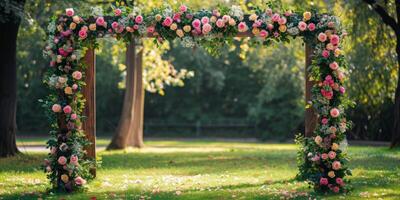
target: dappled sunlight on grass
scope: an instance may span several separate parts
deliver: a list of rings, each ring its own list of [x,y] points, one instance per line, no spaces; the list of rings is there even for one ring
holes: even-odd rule
[[[12,158],[0,159],[0,196],[4,199],[36,199],[40,197],[47,199],[88,199],[95,196],[99,199],[276,199],[285,198],[306,199],[310,198],[341,199],[379,198],[388,199],[398,199],[400,195],[398,187],[400,183],[400,151],[381,147],[350,147],[349,152],[354,175],[351,179],[354,190],[349,194],[326,196],[312,192],[306,183],[293,180],[297,172],[296,159],[297,146],[293,144],[268,144],[249,142],[216,142],[200,141],[148,141],[143,149],[131,149],[115,151],[99,151],[98,155],[102,158],[102,167],[98,169],[98,177],[87,185],[87,191],[68,195],[62,194],[50,194],[46,192],[49,186],[45,175],[39,167],[46,153],[31,153]]]

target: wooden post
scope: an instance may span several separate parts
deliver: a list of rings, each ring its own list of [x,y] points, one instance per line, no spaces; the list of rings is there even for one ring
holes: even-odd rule
[[[309,80],[309,75],[308,68],[311,64],[313,54],[313,50],[311,46],[307,43],[305,46],[305,58],[306,56],[305,63],[305,100],[306,105],[308,105],[308,102],[310,102],[312,98],[311,95],[311,91],[314,84],[313,82]],[[312,137],[313,135],[314,130],[315,130],[318,118],[312,106],[308,106],[306,108],[305,113],[305,137]]]
[[[87,151],[87,156],[90,158],[96,159],[96,100],[95,95],[96,97],[95,86],[95,49],[88,49],[84,57],[84,61],[87,67],[85,71],[85,77],[86,75],[85,81],[86,85],[83,89],[83,94],[86,100],[84,114],[87,118],[83,121],[83,125],[82,127],[88,140],[91,142],[91,145],[84,149]],[[96,176],[96,169],[94,168],[89,170],[93,176]]]

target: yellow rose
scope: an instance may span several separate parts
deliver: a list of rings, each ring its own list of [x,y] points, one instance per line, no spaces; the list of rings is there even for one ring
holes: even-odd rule
[[[172,30],[176,30],[177,29],[177,25],[178,24],[175,23],[171,24],[170,29]]]
[[[330,50],[334,50],[334,47],[332,43],[328,43],[326,46],[327,49]]]
[[[96,30],[96,25],[97,24],[93,23],[89,25],[89,30],[94,31]]]
[[[253,27],[252,32],[255,36],[259,35],[260,31],[258,28],[254,28]]]
[[[69,27],[71,30],[75,30],[76,26],[76,23],[72,22]]]
[[[341,50],[339,49],[335,49],[334,54],[337,58],[339,55],[341,55]]]
[[[286,32],[287,28],[286,25],[280,25],[279,27],[279,31],[282,32]]]
[[[77,23],[78,25],[80,22],[80,17],[78,16],[73,16],[72,20],[73,18],[73,22]]]
[[[162,17],[160,14],[157,14],[155,17],[156,21],[161,21]]]
[[[257,20],[258,16],[255,14],[251,14],[249,17],[250,22],[251,21],[253,21]]]
[[[236,25],[236,21],[232,18],[230,18],[229,21],[229,25],[234,26]]]
[[[64,174],[62,175],[61,176],[61,180],[65,183],[66,183],[70,180],[69,179],[68,175]]]
[[[326,30],[325,33],[327,36],[327,38],[330,38],[332,35],[332,31],[330,30]]]
[[[311,19],[311,12],[304,12],[303,15],[304,21],[307,21]]]
[[[328,175],[330,178],[334,178],[335,176],[335,175],[334,171],[330,171],[329,170]]]
[[[214,16],[213,16],[210,18],[210,22],[215,23],[217,20],[218,19]]]
[[[320,136],[316,136],[314,140],[316,143],[316,144],[320,144],[322,142],[322,138]]]
[[[176,33],[181,39],[184,35],[184,31],[183,33],[182,29],[178,29],[176,32]]]
[[[65,94],[71,95],[72,93],[72,88],[70,87],[66,87],[64,90]]]
[[[184,31],[186,32],[190,32],[191,30],[191,26],[189,25],[185,25],[183,28]]]
[[[339,149],[339,145],[337,143],[333,143],[331,147],[331,149],[335,151]]]

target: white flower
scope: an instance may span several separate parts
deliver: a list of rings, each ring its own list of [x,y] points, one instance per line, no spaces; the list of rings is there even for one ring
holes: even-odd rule
[[[98,16],[96,17],[100,16],[103,16],[103,9],[101,7],[97,6],[93,7],[91,7],[91,15],[94,16]]]
[[[293,28],[289,28],[287,31],[289,34],[295,36],[293,35],[298,35],[299,33],[299,29],[296,27],[291,27]]]
[[[341,141],[339,145],[339,149],[344,152],[348,151],[347,150],[348,144],[347,138],[345,138],[345,139]]]
[[[56,24],[54,23],[56,23],[54,20],[52,21],[48,24],[47,29],[49,33],[54,33],[56,29]]]
[[[236,17],[237,18],[242,18],[244,14],[243,11],[240,6],[232,5],[232,7],[230,9],[229,15],[232,16]]]
[[[185,36],[187,37],[183,37],[183,39],[181,41],[182,46],[189,48],[191,48],[195,46],[196,46],[196,42],[194,41],[192,37]]]

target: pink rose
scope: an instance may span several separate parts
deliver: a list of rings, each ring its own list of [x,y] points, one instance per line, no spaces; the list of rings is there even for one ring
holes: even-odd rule
[[[314,23],[310,23],[309,25],[308,23],[308,28],[310,31],[314,31],[316,27]]]
[[[336,158],[336,153],[334,151],[330,151],[328,154],[329,158],[332,159]]]
[[[336,178],[336,183],[341,186],[345,185],[344,184],[344,182],[342,178]]]
[[[245,22],[241,22],[238,24],[238,28],[239,32],[245,32],[249,29],[248,28]]]
[[[143,21],[143,17],[141,15],[137,15],[139,16],[136,16],[135,21],[136,23],[141,24]]]
[[[65,12],[67,16],[72,17],[74,15],[74,11],[73,8],[67,8]]]
[[[324,153],[321,155],[321,157],[324,161],[325,160],[328,158],[328,154]]]
[[[323,50],[322,55],[324,58],[328,58],[330,54],[328,50]]]
[[[52,111],[56,113],[61,112],[61,106],[58,104],[54,104],[52,107]]]
[[[122,10],[120,9],[115,9],[114,12],[115,16],[120,16],[122,12]]]
[[[307,28],[307,24],[305,22],[301,21],[300,21],[298,25],[299,30],[301,31],[305,31]]]
[[[221,18],[223,19],[225,23],[230,22],[228,21],[232,18],[228,15],[225,15]]]
[[[113,29],[117,29],[119,26],[118,22],[113,22],[111,25],[111,26]]]
[[[211,25],[207,23],[208,24],[204,24],[202,28],[202,32],[203,34],[207,34],[211,31],[212,27]]]
[[[202,25],[203,24],[208,24],[209,22],[209,18],[205,16],[201,18]]]
[[[328,179],[326,178],[322,178],[321,176],[320,181],[320,185],[328,185]]]
[[[164,26],[168,26],[166,27],[172,26],[170,25],[174,22],[173,21],[171,17],[166,17],[163,22],[162,25]]]
[[[332,164],[332,169],[337,170],[341,169],[341,163],[338,161],[334,161]]]
[[[72,115],[71,113],[71,118],[72,120],[76,120],[77,118],[77,114],[73,113]]]
[[[180,22],[181,20],[181,14],[179,13],[177,13],[173,15],[173,20],[177,22]]]
[[[329,28],[334,28],[335,27],[335,23],[331,21],[329,22],[327,23],[329,24],[327,24]]]
[[[346,89],[342,86],[339,87],[339,92],[342,94],[344,94],[346,90],[344,90]]]
[[[325,125],[326,124],[328,123],[328,119],[327,118],[323,118],[321,121],[321,123]]]
[[[339,109],[335,108],[333,108],[330,110],[330,114],[333,118],[337,118],[340,114],[340,113]]]
[[[81,186],[85,184],[86,184],[86,180],[79,176],[74,179],[76,185]]]
[[[62,156],[61,155],[58,159],[58,163],[61,165],[65,165],[67,161],[66,157]]]
[[[151,26],[147,28],[147,32],[150,33],[154,33],[155,29],[155,27],[153,26]]]
[[[316,155],[312,158],[310,159],[315,162],[320,160],[320,157],[317,155]]]
[[[87,37],[87,31],[83,30],[80,30],[79,33],[78,32],[80,38],[82,39],[86,39]]]
[[[216,22],[216,26],[220,28],[223,28],[225,25],[225,23],[223,19],[218,19]]]
[[[338,35],[335,34],[331,36],[330,41],[330,42],[334,45],[340,44],[339,43],[340,40]]]
[[[270,31],[273,30],[274,26],[271,24],[267,24],[267,27]]]
[[[273,33],[275,38],[279,37],[279,33],[275,31],[274,33]]]
[[[55,155],[57,151],[57,148],[55,147],[51,147],[50,149],[50,153],[53,155]]]
[[[72,87],[73,91],[74,90],[78,89],[78,85],[77,84],[73,84]]]
[[[272,16],[272,9],[268,8],[267,8],[265,12],[268,16]]]
[[[82,73],[79,71],[75,71],[72,73],[72,77],[77,80],[80,80],[82,77]]]
[[[98,17],[96,20],[96,24],[100,26],[104,26],[105,25],[105,21],[103,17]]]
[[[68,105],[63,108],[63,112],[66,114],[68,114],[72,112],[72,110],[71,106]]]
[[[46,169],[47,172],[51,172],[52,170],[50,166],[47,166]]]
[[[283,17],[279,19],[278,22],[281,26],[282,25],[286,24],[287,20],[285,17]]]
[[[340,67],[339,66],[337,62],[333,62],[329,64],[329,66],[332,70],[336,70]]]
[[[201,22],[199,19],[196,19],[192,22],[192,26],[196,29],[200,28]]]
[[[78,157],[76,155],[72,155],[70,158],[70,164],[77,165],[78,165]]]
[[[319,41],[321,42],[325,42],[327,39],[327,35],[324,33],[319,33],[318,38]]]
[[[273,22],[277,22],[281,19],[279,14],[275,13],[276,14],[273,14],[271,19],[272,19]]]
[[[268,33],[269,35],[268,31],[264,30],[261,30],[259,34],[259,36],[263,38],[268,37]]]
[[[340,190],[341,189],[337,186],[336,186],[332,188],[332,190],[334,193],[338,193]]]
[[[187,7],[185,5],[181,5],[179,8],[180,11],[182,12],[186,12],[187,11]]]

